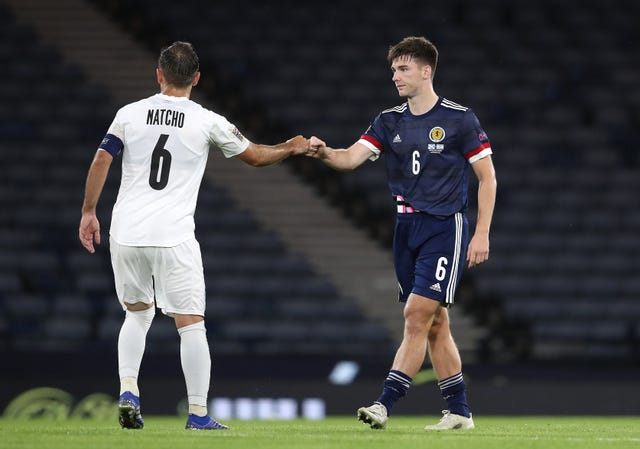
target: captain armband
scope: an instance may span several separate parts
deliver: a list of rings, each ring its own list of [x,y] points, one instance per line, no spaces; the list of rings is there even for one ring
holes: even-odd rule
[[[114,158],[121,152],[124,146],[122,140],[116,136],[108,133],[105,136],[98,148],[106,151],[111,154]]]

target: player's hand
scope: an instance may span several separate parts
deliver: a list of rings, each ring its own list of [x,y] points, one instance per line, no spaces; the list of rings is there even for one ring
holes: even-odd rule
[[[309,148],[306,154],[307,156],[322,159],[324,156],[327,149],[326,143],[320,139],[314,136],[309,139]]]
[[[480,264],[488,260],[489,256],[489,238],[488,233],[475,233],[468,246],[466,259],[468,263],[468,267],[470,268]]]
[[[95,252],[94,244],[100,244],[100,224],[95,214],[83,214],[81,220],[79,228],[79,238],[82,245],[86,248],[88,252],[93,253]]]
[[[292,155],[299,155],[306,154],[308,150],[309,146],[309,142],[304,136],[298,135],[286,141],[292,146]]]

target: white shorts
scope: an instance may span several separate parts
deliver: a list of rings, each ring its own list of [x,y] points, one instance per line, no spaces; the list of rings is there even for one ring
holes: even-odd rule
[[[202,259],[199,244],[195,238],[173,247],[138,247],[121,245],[110,238],[111,258],[117,296],[124,309],[126,309],[125,303],[143,302],[149,304],[153,303],[155,298],[156,306],[168,315],[179,314],[190,314],[204,316],[205,310],[205,288]]]

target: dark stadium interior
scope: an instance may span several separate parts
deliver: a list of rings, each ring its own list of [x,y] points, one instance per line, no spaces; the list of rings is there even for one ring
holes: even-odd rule
[[[517,373],[519,367],[567,363],[638,368],[640,364],[640,164],[633,135],[640,126],[640,2],[618,1],[616,9],[597,1],[483,2],[482,9],[470,1],[437,2],[402,1],[392,11],[358,0],[329,4],[323,1],[244,1],[92,0],[92,4],[152,53],[173,40],[191,40],[199,54],[204,75],[200,93],[256,141],[277,142],[296,134],[321,136],[330,146],[345,147],[354,142],[380,110],[399,104],[385,61],[388,45],[407,35],[425,35],[438,45],[441,56],[434,85],[439,94],[475,109],[492,142],[498,181],[498,198],[491,235],[491,259],[487,264],[465,273],[457,305],[487,332],[475,344],[476,365],[498,363]],[[118,107],[108,89],[91,81],[82,68],[68,62],[30,26],[18,22],[11,7],[0,0],[0,62],[6,73],[0,90],[0,352],[7,355],[108,353],[113,350],[123,314],[115,298],[108,251],[104,248],[91,256],[76,241],[85,175],[96,147]],[[203,251],[208,299],[207,331],[217,354],[240,358],[258,356],[379,357],[389,361],[396,343],[380,324],[369,319],[356,304],[301,257],[288,251],[278,234],[261,226],[250,211],[237,206],[224,188],[203,182],[195,224]],[[389,250],[394,211],[382,163],[368,164],[351,173],[335,173],[314,160],[301,158],[284,162],[300,181],[309,185],[376,245]],[[178,340],[172,320],[156,320],[149,335],[148,350],[160,356],[177,353]],[[115,163],[100,203],[99,218],[106,229],[120,177]]]

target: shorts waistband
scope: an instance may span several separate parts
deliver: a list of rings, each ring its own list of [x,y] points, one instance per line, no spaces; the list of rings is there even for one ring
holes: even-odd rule
[[[396,195],[396,205],[397,213],[401,214],[405,214],[420,213],[420,211],[416,209],[407,202],[402,196],[398,195]]]

